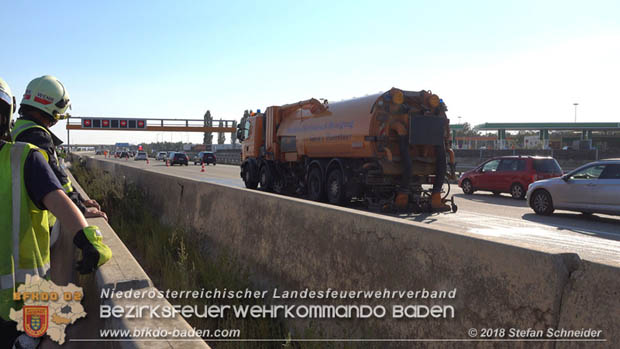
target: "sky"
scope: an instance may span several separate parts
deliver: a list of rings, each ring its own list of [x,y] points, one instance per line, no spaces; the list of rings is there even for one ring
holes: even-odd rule
[[[5,1],[2,12],[4,46],[0,50],[0,77],[7,81],[19,101],[29,80],[45,74],[55,75],[70,92],[73,116],[201,119],[208,109],[215,119],[239,120],[245,110],[289,103],[314,97],[336,101],[384,91],[396,87],[407,90],[432,90],[446,102],[451,123],[467,122],[474,125],[486,122],[572,122],[577,107],[577,121],[620,122],[620,1],[385,1],[156,1]],[[136,143],[160,140],[202,143],[202,133],[171,133],[112,131],[71,131],[71,143],[85,144],[125,142]],[[66,142],[65,122],[60,122],[51,129]]]

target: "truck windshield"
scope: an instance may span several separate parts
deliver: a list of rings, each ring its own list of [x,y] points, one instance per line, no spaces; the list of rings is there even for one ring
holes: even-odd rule
[[[248,138],[251,125],[249,118],[247,119],[246,119],[244,127],[244,139],[246,139]]]

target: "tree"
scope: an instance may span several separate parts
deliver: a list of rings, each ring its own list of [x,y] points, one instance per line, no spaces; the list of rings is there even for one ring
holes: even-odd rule
[[[224,144],[225,142],[225,133],[223,132],[219,132],[218,135],[218,144]],[[223,125],[223,121],[221,118],[219,121],[219,127],[222,127]]]
[[[472,129],[471,125],[469,123],[465,122],[464,124],[463,122],[463,129],[459,130],[456,131],[456,136],[459,137],[469,137],[478,136],[481,134],[476,130]]]
[[[236,131],[232,131],[234,132],[231,132],[231,144],[235,145],[237,140],[236,135]],[[235,121],[234,120],[232,125],[235,130],[237,126],[237,122]]]
[[[207,127],[211,127],[213,123],[213,119],[209,110],[207,110],[204,116],[204,126]],[[204,135],[203,140],[203,144],[210,146],[212,144],[213,138],[212,132],[205,132]],[[210,147],[207,148],[210,149]]]

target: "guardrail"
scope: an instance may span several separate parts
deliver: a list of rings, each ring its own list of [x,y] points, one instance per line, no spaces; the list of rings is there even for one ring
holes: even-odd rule
[[[217,161],[217,163],[235,165],[240,165],[241,163],[241,152],[239,151],[235,152],[233,151],[229,152],[223,151],[225,152],[216,152],[215,154]]]
[[[573,170],[586,163],[597,160],[600,155],[605,155],[602,157],[612,157],[618,155],[612,154],[599,154],[598,150],[584,151],[571,151],[515,149],[513,150],[455,150],[457,163],[456,172],[457,178],[463,173],[473,169],[480,163],[494,157],[515,155],[532,156],[550,156],[554,157],[559,161],[562,168],[565,173]],[[216,152],[217,162],[222,164],[241,165],[241,150],[230,150],[226,151]],[[468,162],[468,165],[459,165],[459,162]],[[562,166],[563,162],[569,163]]]

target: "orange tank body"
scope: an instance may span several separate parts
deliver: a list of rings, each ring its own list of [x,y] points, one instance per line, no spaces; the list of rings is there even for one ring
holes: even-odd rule
[[[294,137],[298,156],[321,157],[373,157],[377,156],[375,142],[368,141],[368,136],[377,134],[376,116],[370,112],[372,106],[380,95],[379,94],[329,104],[326,110],[313,115],[310,110],[298,109],[284,116],[277,132],[278,137]]]

